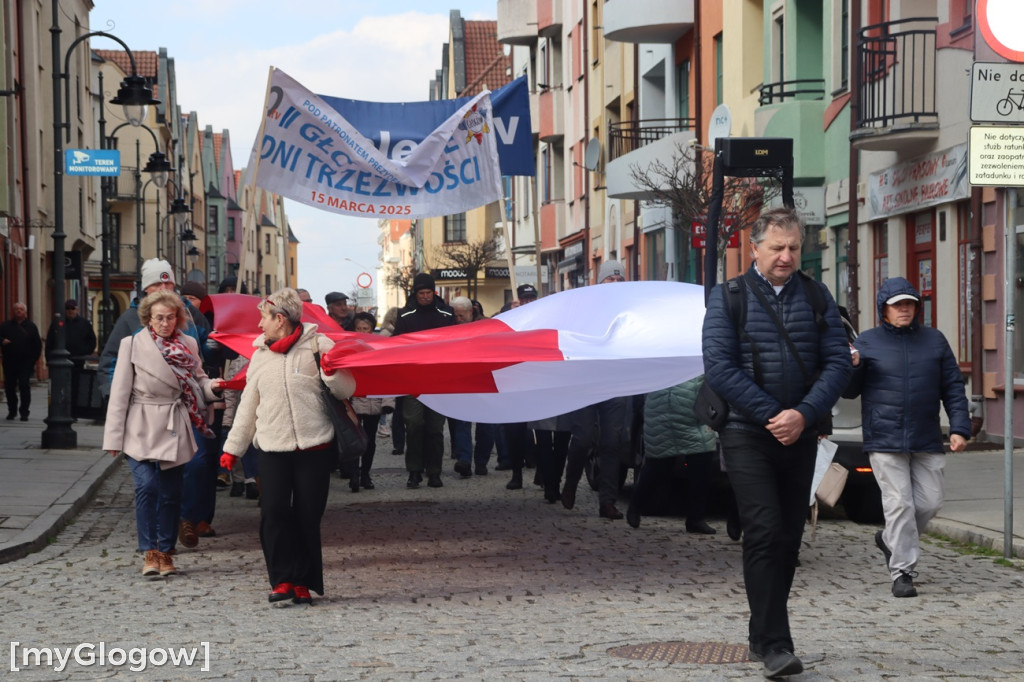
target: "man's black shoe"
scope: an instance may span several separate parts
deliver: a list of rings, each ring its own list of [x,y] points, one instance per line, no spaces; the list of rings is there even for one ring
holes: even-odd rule
[[[240,481],[232,482],[229,494],[230,497],[242,497],[245,491],[245,487],[244,483]]]
[[[512,470],[513,466],[512,468],[511,464],[500,462],[495,466],[495,471],[505,471]]]
[[[738,516],[734,512],[730,512],[727,519],[727,534],[732,541],[740,541],[742,534],[742,530]]]
[[[625,517],[629,525],[633,528],[639,528],[641,521],[641,515],[635,505],[631,503],[627,508]]]
[[[613,520],[623,519],[623,515],[616,507],[613,503],[608,503],[599,505],[599,516],[602,518]]]
[[[374,489],[375,486],[369,474],[362,474],[360,478],[360,484],[363,488],[368,489]]]
[[[900,574],[893,583],[892,590],[894,597],[901,598],[914,597],[919,596],[911,578],[917,574],[903,571]]]
[[[509,490],[517,490],[522,489],[523,485],[522,474],[522,469],[515,469],[511,478],[505,487]]]
[[[402,455],[404,451],[402,450],[404,449],[397,448],[393,449],[391,454],[394,455]]]
[[[428,481],[427,486],[434,488],[438,488],[443,487],[443,482],[442,482],[440,474],[428,474]]]
[[[410,472],[409,477],[407,483],[407,488],[418,488],[422,480],[422,472]]]
[[[563,488],[560,498],[562,503],[562,504],[565,509],[573,509],[576,495],[576,490],[567,486]]]
[[[487,475],[488,471],[487,466],[482,464],[477,464],[474,471],[475,475]]]
[[[883,532],[880,530],[875,533],[875,545],[881,550],[884,555],[886,563],[886,567],[889,569],[892,553],[885,543],[882,536]]]
[[[458,474],[463,478],[468,478],[472,476],[472,467],[469,462],[461,461],[457,461],[454,465],[454,471]]]
[[[763,656],[752,649],[748,649],[748,657],[750,661],[757,662],[763,662]]]
[[[769,679],[798,674],[803,671],[803,665],[799,658],[795,656],[792,652],[785,650],[777,650],[766,653],[763,657],[763,662],[764,668],[763,673],[764,677]]]
[[[713,535],[717,533],[717,530],[704,521],[686,522],[686,529],[688,533],[696,534]]]
[[[6,418],[8,420],[15,420],[17,416],[17,413],[9,413]]]

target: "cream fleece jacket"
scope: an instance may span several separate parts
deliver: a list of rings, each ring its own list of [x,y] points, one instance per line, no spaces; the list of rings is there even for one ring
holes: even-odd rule
[[[319,384],[322,376],[334,396],[344,399],[351,396],[355,388],[355,380],[347,372],[337,372],[331,376],[324,375],[315,364],[313,350],[315,344],[322,356],[333,347],[333,341],[318,332],[315,324],[305,323],[300,338],[288,352],[283,354],[270,350],[263,334],[253,342],[255,350],[251,358],[239,404],[223,452],[238,456],[245,453],[250,443],[262,451],[283,452],[313,448],[333,440],[334,431],[323,401]]]

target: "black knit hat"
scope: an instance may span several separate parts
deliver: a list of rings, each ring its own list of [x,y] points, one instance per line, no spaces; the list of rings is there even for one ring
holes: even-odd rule
[[[434,292],[435,288],[435,281],[429,273],[421,272],[414,277],[412,290],[414,294],[419,290],[428,289]]]

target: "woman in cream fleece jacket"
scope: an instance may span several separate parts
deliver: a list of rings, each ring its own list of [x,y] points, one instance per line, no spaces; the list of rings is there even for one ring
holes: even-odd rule
[[[316,324],[301,323],[302,303],[294,289],[285,288],[270,295],[259,304],[262,334],[254,342],[254,349],[247,372],[246,383],[223,451],[230,457],[246,452],[250,442],[257,450],[261,484],[260,538],[272,588],[270,603],[312,603],[309,591],[324,594],[320,526],[326,505],[331,472],[336,465],[333,428],[321,396],[320,383],[322,378],[336,397],[347,398],[354,392],[354,380],[343,372],[325,376],[314,360],[314,350],[322,356],[334,345],[331,339],[318,333]]]

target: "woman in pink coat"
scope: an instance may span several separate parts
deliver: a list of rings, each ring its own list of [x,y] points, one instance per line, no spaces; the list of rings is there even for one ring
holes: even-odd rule
[[[142,574],[147,577],[172,575],[177,572],[170,555],[177,537],[184,467],[198,449],[192,426],[202,433],[212,433],[204,417],[207,401],[217,400],[222,380],[211,380],[203,370],[197,342],[182,331],[188,319],[182,300],[174,291],[158,291],[145,296],[139,306],[139,319],[143,326],[139,332],[122,340],[117,354],[105,424],[103,449],[112,455],[125,454],[130,465],[135,484],[136,519],[140,551],[145,553]]]

